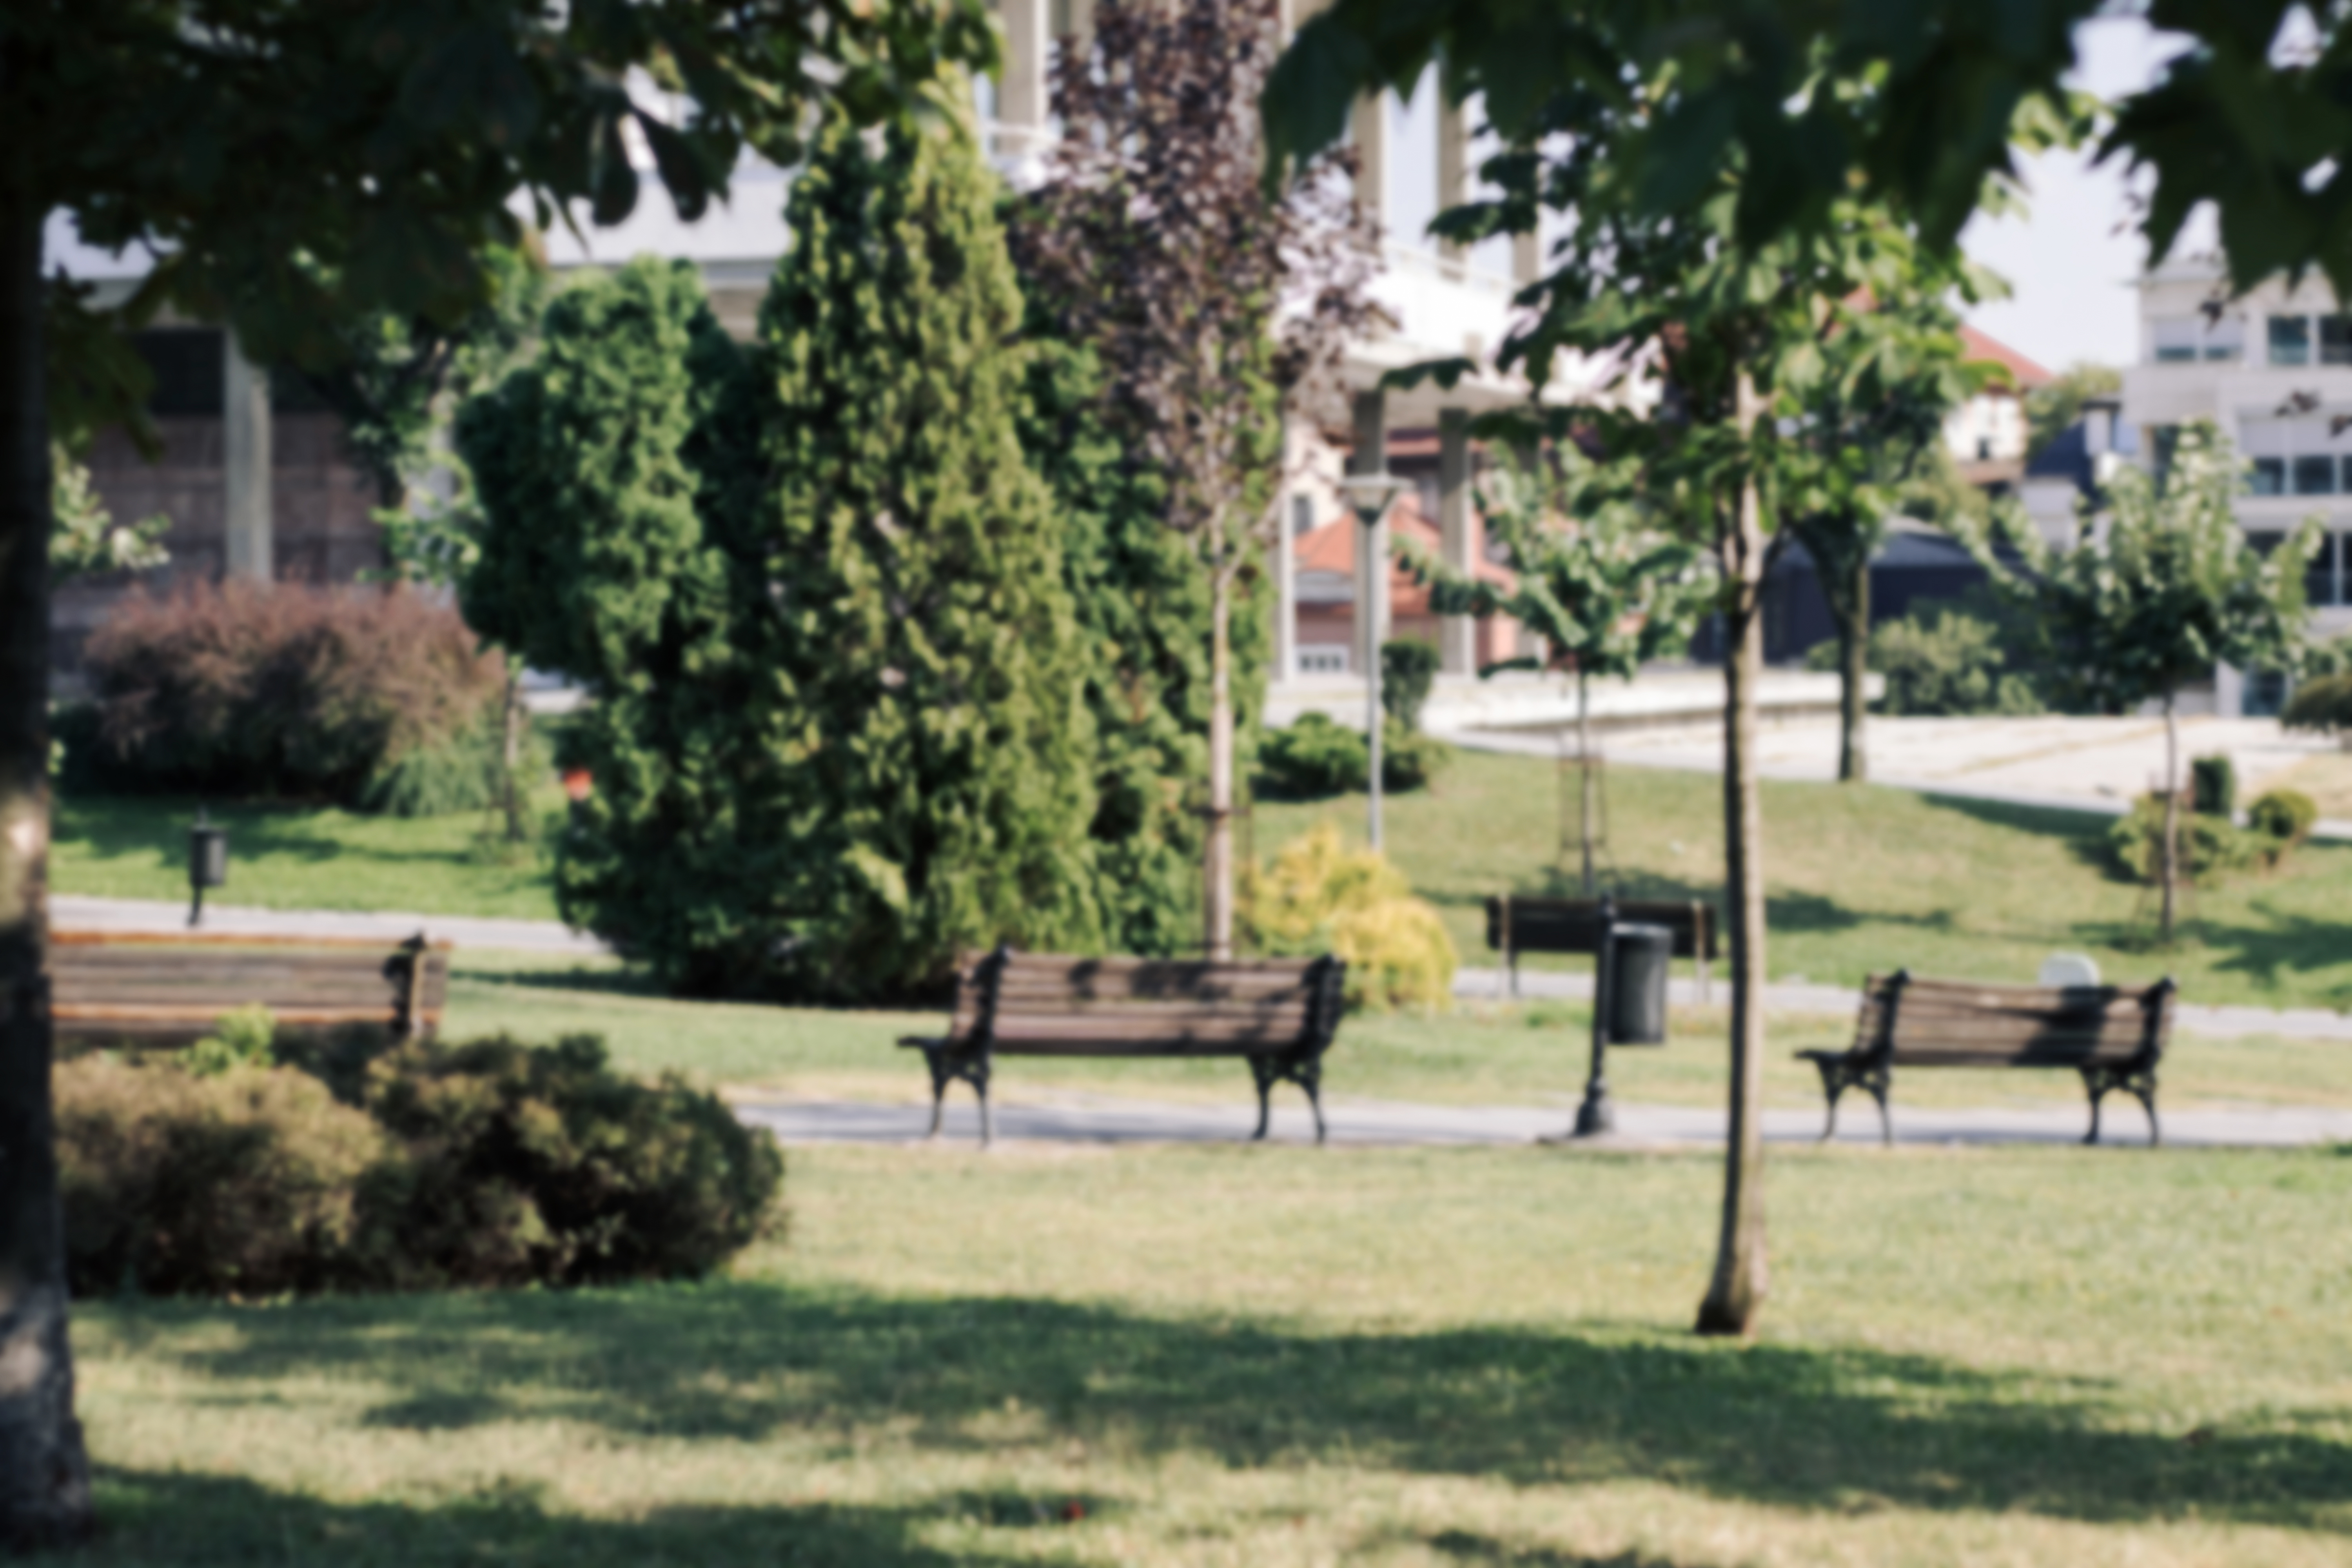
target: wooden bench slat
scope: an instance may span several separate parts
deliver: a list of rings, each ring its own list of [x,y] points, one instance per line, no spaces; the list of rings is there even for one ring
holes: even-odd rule
[[[67,932],[51,952],[52,1016],[67,1036],[192,1040],[212,1032],[223,1014],[258,1003],[281,1025],[300,1029],[366,1023],[396,1026],[412,995],[409,979],[385,972],[406,950],[403,944],[338,939],[322,951],[304,951],[285,941],[147,935],[119,942],[113,933]],[[420,1027],[436,1027],[446,998],[450,949],[445,942],[422,949],[413,992]]]

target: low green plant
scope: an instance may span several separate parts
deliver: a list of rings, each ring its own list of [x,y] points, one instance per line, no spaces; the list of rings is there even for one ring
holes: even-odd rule
[[[2192,759],[2190,766],[2193,809],[2200,815],[2229,818],[2234,813],[2237,784],[2233,763],[2225,753]]]
[[[1385,713],[1409,731],[1418,732],[1422,715],[1442,662],[1437,647],[1415,638],[1397,638],[1382,644],[1380,652],[1381,669],[1381,700]]]
[[[2335,735],[2344,744],[2352,749],[2352,669],[2342,669],[2305,682],[2295,689],[2280,718],[2285,728],[2316,731]]]
[[[1450,1007],[1458,953],[1434,909],[1413,896],[1403,875],[1375,851],[1347,849],[1334,829],[1321,826],[1285,847],[1267,866],[1254,868],[1244,877],[1242,909],[1244,940],[1261,951],[1282,956],[1333,952],[1349,963],[1346,994],[1349,1010],[1383,1013],[1401,1007],[1433,1013]]]
[[[1897,716],[1959,716],[1988,713],[2021,715],[2041,712],[2045,706],[2032,677],[2017,666],[2018,649],[1996,608],[1979,598],[1921,602],[1905,617],[1878,625],[1870,635],[1868,667],[1885,678],[1881,711]],[[1823,645],[1828,650],[1826,668],[1834,668],[1834,645]]]
[[[723,1102],[671,1076],[646,1084],[611,1071],[600,1039],[583,1035],[536,1048],[502,1036],[457,1047],[345,1039],[331,1049],[290,1053],[299,1066],[196,1066],[182,1056],[133,1066],[101,1054],[58,1066],[58,1131],[71,1282],[76,1291],[253,1295],[324,1290],[584,1284],[704,1276],[774,1226],[783,1162],[771,1139],[742,1125]]]
[[[2236,828],[2227,818],[2184,809],[2178,815],[2175,832],[2181,874],[2201,885],[2210,885],[2233,873],[2261,868],[2275,863],[2283,850],[2279,841],[2269,834]],[[2130,812],[2114,823],[2108,833],[2109,855],[2117,868],[2136,880],[2153,883],[2158,873],[2164,809],[2161,795],[2152,793],[2140,796]]]
[[[2276,789],[2257,797],[2248,807],[2248,827],[2290,847],[2303,843],[2320,816],[2317,805],[2309,795],[2291,789]]]
[[[1284,729],[1267,732],[1258,750],[1257,793],[1273,799],[1315,800],[1365,790],[1369,775],[1369,752],[1363,735],[1318,712],[1307,712]],[[1450,761],[1454,751],[1448,744],[1409,728],[1392,714],[1383,719],[1381,782],[1385,790],[1402,793],[1423,788]]]
[[[267,1068],[278,1065],[275,1049],[276,1020],[268,1005],[253,1003],[228,1012],[215,1021],[214,1034],[195,1041],[182,1053],[181,1063],[188,1072],[199,1078],[216,1077],[241,1068]]]
[[[504,739],[503,714],[496,705],[487,708],[478,721],[443,741],[410,751],[383,767],[368,781],[359,804],[362,811],[408,819],[490,809],[500,802]],[[527,782],[543,777],[552,765],[544,745],[526,728],[518,764],[520,776]]]

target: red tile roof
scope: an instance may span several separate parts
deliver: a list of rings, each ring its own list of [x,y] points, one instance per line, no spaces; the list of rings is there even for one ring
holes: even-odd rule
[[[1961,332],[1965,352],[1970,360],[1989,360],[2003,365],[2010,372],[2019,394],[2048,384],[2056,379],[2053,373],[2014,350],[1976,329],[1963,324]]]

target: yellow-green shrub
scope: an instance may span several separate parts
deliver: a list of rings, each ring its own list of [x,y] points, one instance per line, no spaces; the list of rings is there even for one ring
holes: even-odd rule
[[[1458,954],[1433,908],[1412,896],[1402,874],[1375,852],[1346,848],[1335,829],[1326,825],[1285,847],[1268,865],[1253,868],[1244,879],[1242,912],[1244,939],[1260,951],[1283,956],[1332,952],[1349,963],[1347,997],[1349,1009],[1384,1012],[1399,1006],[1436,1012],[1449,1005]]]

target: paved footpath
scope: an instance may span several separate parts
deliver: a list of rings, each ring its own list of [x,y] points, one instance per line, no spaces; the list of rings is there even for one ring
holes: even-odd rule
[[[999,1098],[994,1118],[997,1141],[1107,1145],[1235,1142],[1248,1140],[1256,1120],[1244,1086],[1232,1105],[1171,1103],[1105,1096],[1038,1092]],[[1574,1105],[1456,1107],[1342,1099],[1326,1103],[1329,1143],[1345,1146],[1521,1145],[1563,1142],[1574,1121]],[[1894,1109],[1895,1139],[1905,1145],[2079,1144],[2087,1125],[2086,1108],[2073,1103],[1955,1109],[1905,1108],[1898,1100]],[[909,1144],[922,1142],[929,1122],[929,1104],[795,1100],[740,1102],[737,1114],[790,1144]],[[2284,1147],[2352,1142],[2352,1108],[2211,1106],[2163,1112],[2165,1142],[2171,1147]],[[1627,1152],[1721,1146],[1727,1116],[1721,1109],[1627,1104],[1619,1106],[1616,1134],[1568,1146]],[[2119,1094],[2109,1099],[2104,1121],[2105,1146],[2126,1152],[2146,1148],[2147,1126],[2137,1103]],[[1767,1110],[1764,1136],[1776,1143],[1811,1142],[1821,1134],[1822,1112],[1811,1110]],[[951,1094],[939,1148],[968,1151],[979,1139],[978,1109],[961,1088]],[[1281,1143],[1312,1142],[1313,1125],[1304,1107],[1278,1093],[1270,1138]],[[1879,1140],[1874,1110],[1865,1098],[1842,1108],[1838,1142],[1868,1145]]]

